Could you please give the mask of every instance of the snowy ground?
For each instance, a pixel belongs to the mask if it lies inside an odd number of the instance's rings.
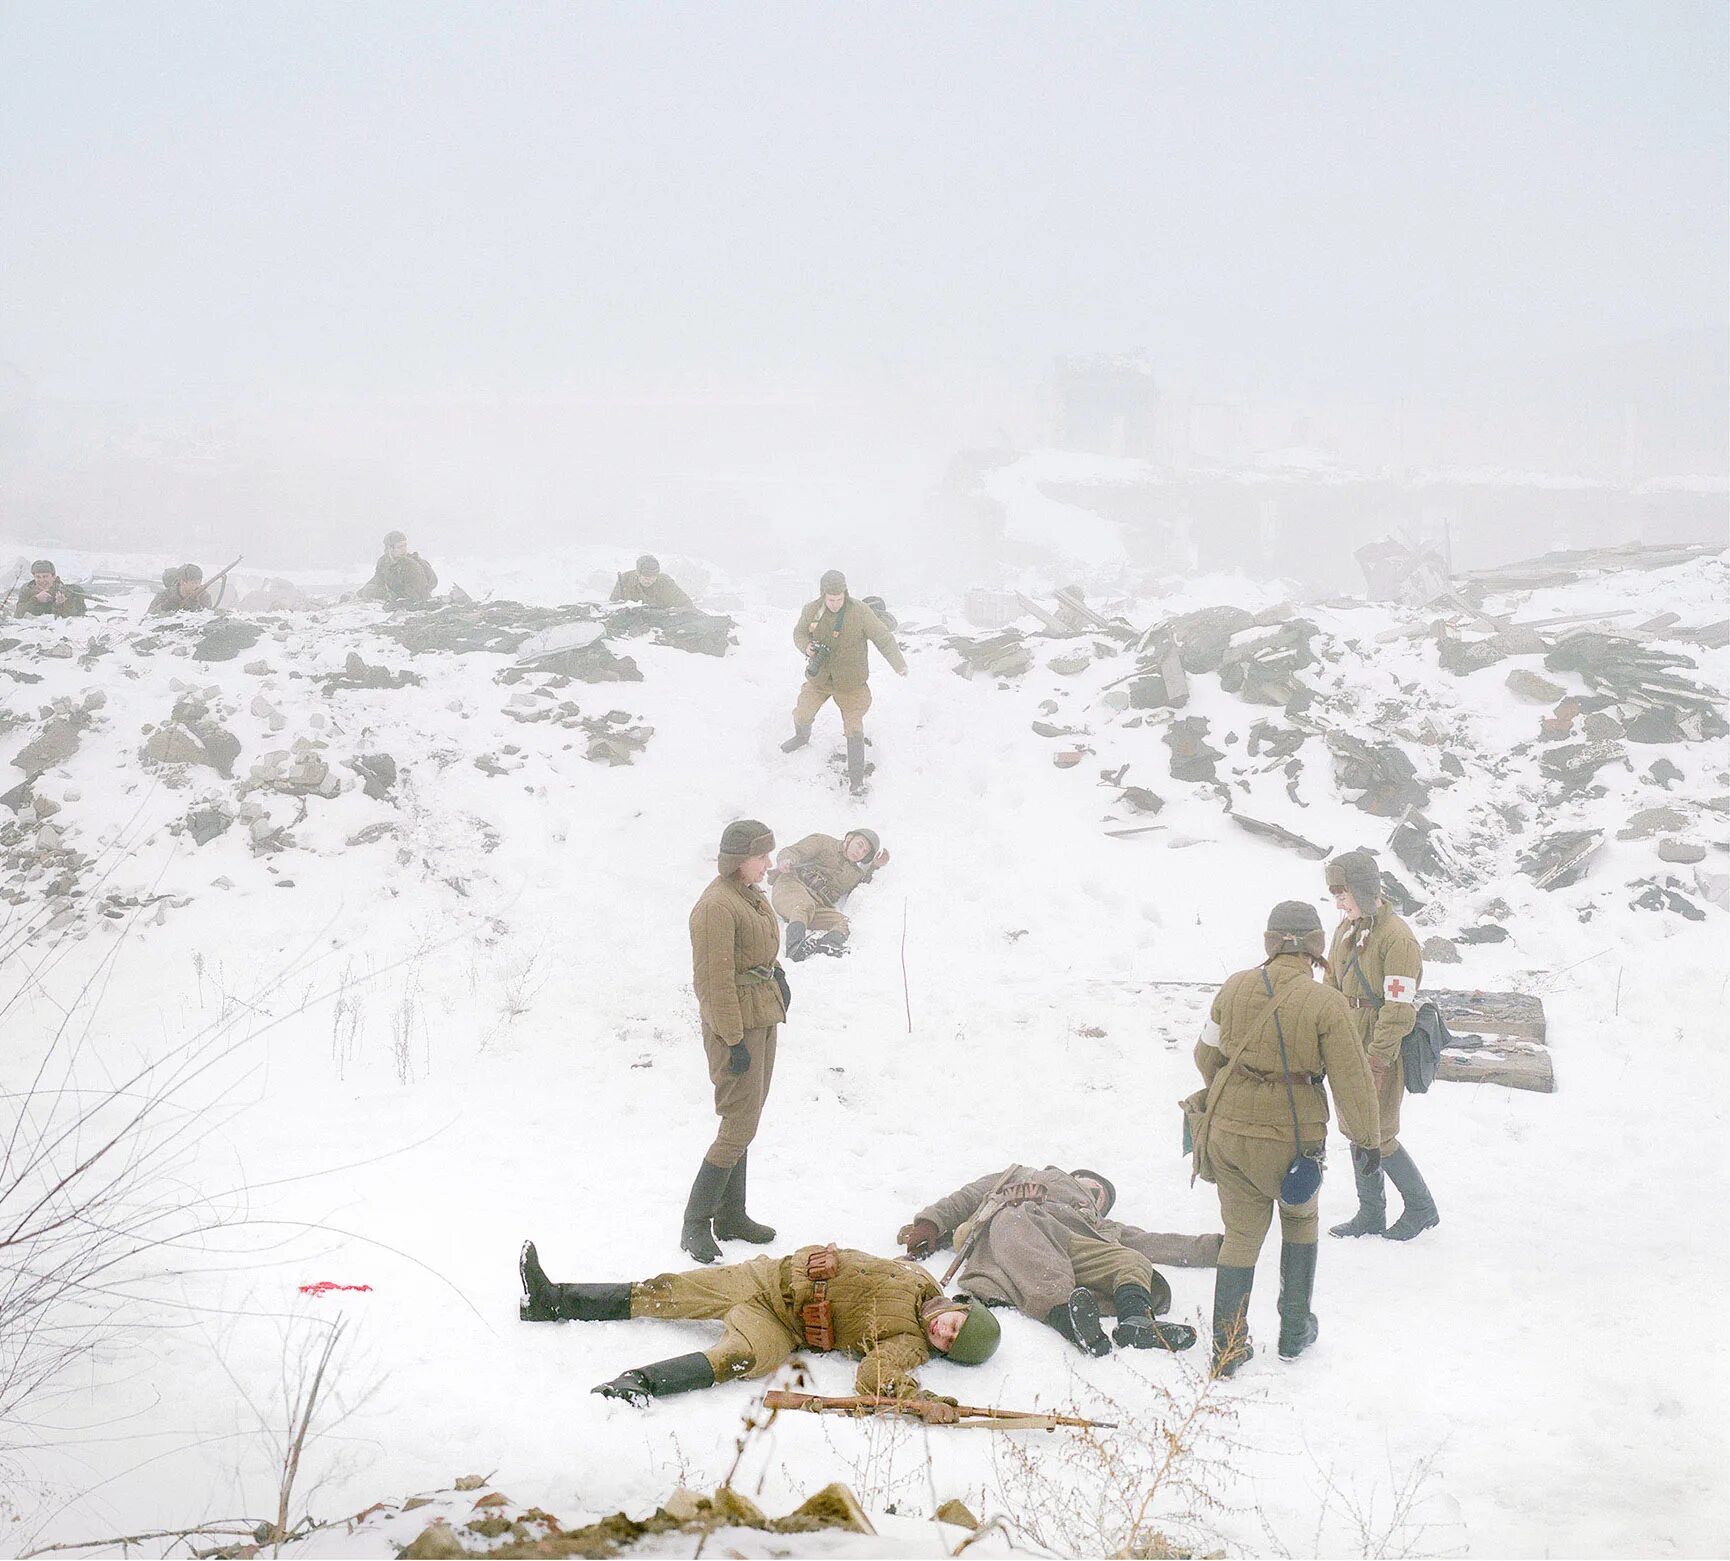
[[[78,1079],[93,1084],[219,1020],[244,1044],[195,1087],[210,1115],[174,1179],[141,1195],[213,1199],[232,1223],[161,1265],[126,1337],[99,1351],[19,1440],[5,1497],[36,1544],[275,1511],[270,1438],[282,1369],[318,1319],[348,1319],[337,1385],[351,1413],[308,1450],[312,1511],[334,1517],[477,1473],[570,1523],[657,1506],[676,1484],[709,1490],[727,1473],[754,1389],[739,1385],[637,1411],[586,1391],[624,1366],[702,1346],[712,1334],[696,1324],[518,1325],[515,1251],[532,1235],[556,1278],[626,1279],[681,1265],[677,1214],[711,1129],[684,923],[729,817],[761,816],[783,840],[868,822],[894,853],[890,868],[854,898],[854,955],[795,968],[795,1004],[752,1168],[753,1210],[792,1245],[822,1239],[891,1252],[895,1229],[929,1198],[1013,1159],[1094,1165],[1117,1178],[1122,1217],[1159,1230],[1217,1229],[1212,1189],[1190,1185],[1175,1103],[1197,1083],[1188,1048],[1140,986],[1153,979],[1216,981],[1259,958],[1259,926],[1273,900],[1324,896],[1320,866],[1231,827],[1202,788],[1172,782],[1158,729],[1094,725],[1094,755],[1063,771],[1028,726],[1047,697],[1079,712],[1121,668],[1105,660],[1074,680],[1037,667],[1012,688],[960,678],[932,625],[955,604],[899,602],[912,675],[874,677],[874,789],[861,806],[839,786],[833,713],[804,753],[779,754],[799,674],[782,605],[739,611],[738,647],[720,660],[629,642],[647,680],[566,689],[587,714],[622,708],[656,729],[632,767],[585,763],[580,733],[511,720],[495,655],[410,657],[375,634],[373,610],[349,606],[209,667],[175,654],[29,662],[41,685],[0,687],[19,711],[100,687],[109,701],[73,761],[37,787],[65,801],[56,823],[127,886],[190,901],[25,950],[8,965],[0,1087],[21,1089],[67,1010],[88,1029]],[[1263,1352],[1214,1399],[1232,1414],[1198,1449],[1222,1505],[1161,1516],[1234,1552],[1712,1555],[1730,1548],[1727,1350],[1717,1323],[1729,1279],[1724,913],[1697,922],[1629,909],[1625,881],[1654,868],[1649,845],[1612,844],[1583,885],[1548,896],[1513,874],[1514,841],[1469,904],[1432,906],[1421,932],[1456,930],[1501,898],[1513,937],[1430,973],[1431,984],[1531,989],[1546,1001],[1558,1094],[1447,1084],[1408,1105],[1403,1138],[1428,1173],[1444,1222],[1414,1245],[1324,1242],[1317,1286],[1320,1344],[1290,1366],[1273,1355],[1276,1244],[1266,1247],[1251,1316]],[[985,1432],[934,1434],[786,1416],[747,1446],[741,1479],[774,1514],[839,1478],[871,1508],[922,1517],[953,1496],[984,1516],[1055,1506],[1083,1553],[1108,1462],[1047,1437],[1031,1477]],[[313,798],[290,853],[254,858],[238,828],[201,848],[167,832],[214,776],[177,790],[138,768],[139,728],[168,716],[174,679],[220,690],[247,764],[282,740],[248,712],[261,691],[343,752],[390,751],[406,769],[397,802]],[[978,1403],[1106,1410],[1140,1424],[1200,1395],[1201,1353],[1084,1359],[1038,1324],[1007,1316],[1004,1347],[985,1368],[927,1367],[930,1387]],[[1436,670],[1432,646],[1399,642],[1355,660],[1366,712],[1410,683],[1488,752],[1536,725],[1491,669],[1460,680]],[[1720,564],[1682,580],[1630,575],[1545,594],[1532,615],[1711,599]],[[1386,843],[1386,826],[1333,795],[1298,811],[1278,786],[1252,810],[1332,847]],[[1120,765],[1168,799],[1160,833],[1110,839],[1099,772]],[[419,688],[320,693],[309,675],[341,669],[348,652],[426,676]],[[1462,830],[1511,784],[1492,769],[1470,772],[1433,816]],[[1141,608],[1136,619],[1233,598],[1255,609],[1274,591],[1213,582]],[[1193,706],[1223,735],[1264,716],[1200,677]],[[1692,745],[1686,796],[1724,796],[1724,743]],[[1389,613],[1312,611],[1324,632],[1371,647]],[[1202,1320],[1212,1274],[1173,1271],[1177,1315]],[[103,633],[90,621],[4,628],[31,646]],[[1338,1142],[1321,1218],[1351,1211],[1351,1175]],[[533,597],[559,602],[595,565],[573,557]],[[391,1554],[382,1527],[311,1552]],[[1593,808],[1610,822],[1633,794],[1608,775]],[[849,1391],[849,1365],[817,1357],[818,1390]],[[472,762],[511,743],[521,766],[489,775]],[[522,584],[455,568],[471,592]],[[1727,653],[1710,652],[1700,675],[1723,690]],[[397,831],[366,845],[344,843],[373,822]],[[306,1297],[315,1281],[371,1288]]]

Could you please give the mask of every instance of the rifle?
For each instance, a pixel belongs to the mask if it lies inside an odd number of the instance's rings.
[[[221,589],[213,603],[213,608],[220,605],[226,590],[226,576],[243,561],[243,555],[238,557],[217,574],[204,581],[204,588],[207,592],[213,584],[221,583]]]
[[[841,1413],[853,1417],[867,1417],[885,1413],[924,1418],[923,1399],[873,1395],[834,1397],[783,1390],[768,1390],[763,1401],[768,1409]],[[1115,1430],[1116,1424],[1045,1412],[1009,1410],[956,1404],[957,1426],[1006,1430],[1021,1429],[1055,1429],[1059,1426]]]
[[[0,618],[4,618],[11,605],[12,598],[25,572],[21,566],[16,573],[4,596],[0,598]]]

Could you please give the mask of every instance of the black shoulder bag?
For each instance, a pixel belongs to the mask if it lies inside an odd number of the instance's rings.
[[[1413,1027],[1401,1040],[1401,1064],[1405,1091],[1414,1094],[1427,1093],[1437,1074],[1442,1049],[1451,1042],[1452,1037],[1435,1003],[1426,1000],[1417,1006]],[[1367,998],[1378,1012],[1384,1001],[1374,993],[1355,954],[1350,963]]]

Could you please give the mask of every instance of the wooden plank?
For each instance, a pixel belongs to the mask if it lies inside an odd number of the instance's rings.
[[[1493,1083],[1516,1089],[1552,1093],[1556,1088],[1553,1066],[1547,1049],[1539,1043],[1476,1035],[1453,1035],[1455,1044],[1443,1049],[1436,1078],[1452,1082]]]

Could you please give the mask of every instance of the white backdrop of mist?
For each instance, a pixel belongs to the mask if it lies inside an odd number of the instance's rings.
[[[0,532],[19,538],[295,565],[366,563],[391,524],[431,550],[524,552],[575,541],[696,551],[756,568],[789,551],[871,557],[915,548],[933,523],[928,498],[956,449],[1050,444],[1052,361],[1064,353],[1143,352],[1173,408],[1224,403],[1256,411],[1263,445],[1312,442],[1358,465],[1482,464],[1608,479],[1722,477],[1726,463],[1730,21],[1720,3],[1315,5],[721,4],[79,3],[13,0],[0,24]],[[1623,436],[1638,407],[1637,459]]]

